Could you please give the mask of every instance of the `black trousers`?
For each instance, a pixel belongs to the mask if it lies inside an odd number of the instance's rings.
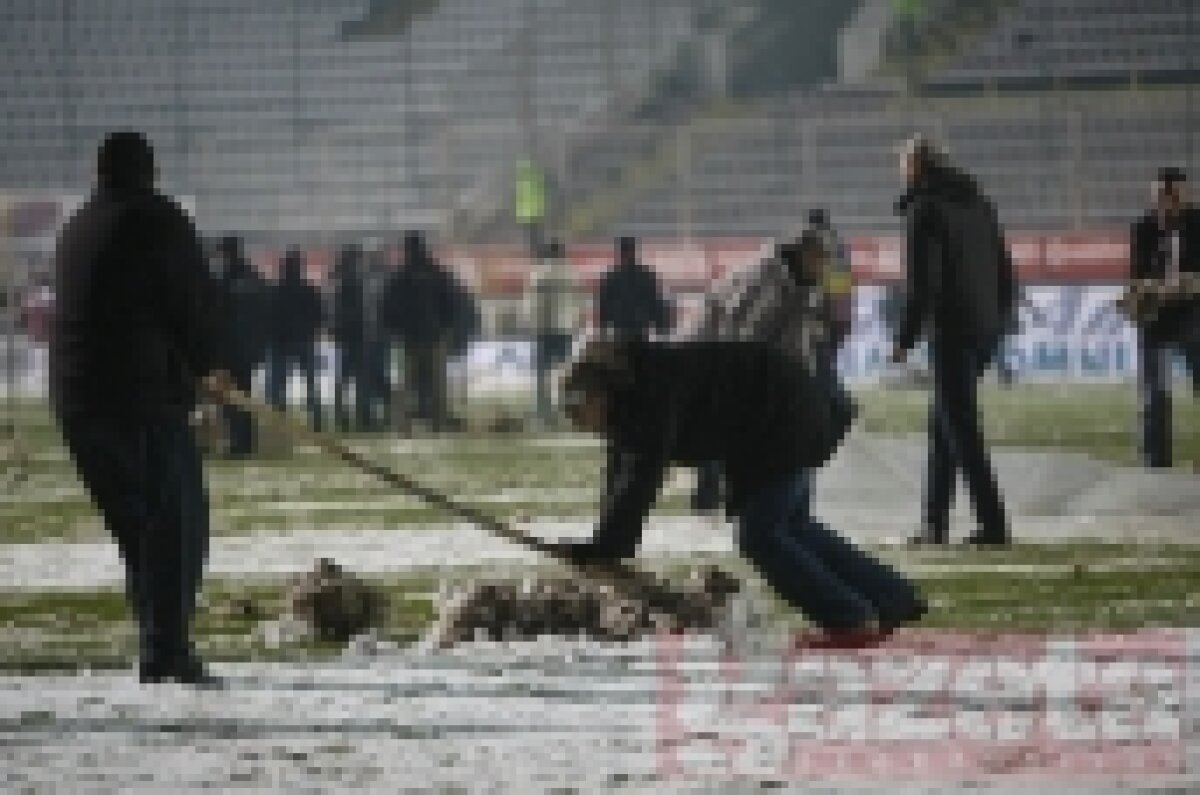
[[[440,342],[421,342],[404,345],[406,388],[411,417],[430,423],[434,430],[442,430],[447,418],[446,391],[446,347]]]
[[[1139,337],[1139,352],[1138,375],[1141,419],[1140,458],[1146,467],[1170,467],[1172,462],[1171,435],[1171,410],[1169,352],[1177,349],[1182,355],[1193,384],[1193,392],[1200,391],[1200,306],[1176,317],[1168,326],[1154,326],[1142,331]]]
[[[255,425],[252,415],[247,411],[230,406],[222,406],[222,413],[225,419],[229,440],[229,455],[234,456],[250,456],[255,450]],[[238,363],[229,369],[236,388],[245,393],[250,393],[254,366],[247,363]]]
[[[925,529],[930,540],[944,543],[947,539],[950,507],[954,496],[957,475],[960,471],[966,483],[979,525],[979,537],[995,540],[1007,539],[1008,533],[1004,508],[981,429],[977,399],[978,381],[988,363],[987,357],[956,341],[951,334],[943,334],[931,344],[934,382],[934,392],[929,419],[929,447],[924,514]]]
[[[719,461],[709,461],[697,467],[696,474],[696,484],[691,501],[691,507],[694,512],[716,511],[721,505],[722,468]]]
[[[176,412],[156,418],[132,421],[78,415],[61,419],[64,437],[82,481],[117,544],[125,568],[127,597],[139,627],[140,664],[144,668],[168,667],[192,653],[190,629],[209,541],[209,515],[200,454],[185,413]]]

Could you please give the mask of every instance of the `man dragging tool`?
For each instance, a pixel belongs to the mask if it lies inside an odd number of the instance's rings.
[[[850,426],[853,409],[825,373],[802,366],[767,344],[745,341],[679,343],[594,339],[584,344],[563,375],[562,389],[568,416],[580,428],[607,436],[609,443],[607,482],[601,517],[591,542],[560,544],[559,552],[578,563],[616,561],[635,554],[644,517],[652,506],[668,465],[718,460],[728,479],[730,512],[739,519],[737,545],[779,595],[825,631],[821,639],[836,647],[865,645],[880,640],[897,627],[920,619],[927,607],[913,584],[889,567],[862,552],[814,518],[811,512],[812,473],[830,458]]]

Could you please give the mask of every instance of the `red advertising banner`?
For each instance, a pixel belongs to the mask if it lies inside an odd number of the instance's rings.
[[[1125,231],[1094,230],[1057,233],[1012,233],[1008,240],[1020,281],[1059,284],[1118,282],[1128,276],[1128,240]],[[647,240],[640,245],[640,259],[658,274],[667,289],[677,292],[701,291],[731,270],[751,264],[769,252],[772,241],[766,238],[714,238],[693,241]],[[525,288],[532,265],[527,248],[516,243],[442,246],[434,254],[480,295],[498,296],[518,294]],[[905,266],[905,242],[903,236],[852,236],[846,241],[856,284],[877,283],[903,279]],[[581,285],[591,289],[612,266],[616,254],[610,244],[584,243],[567,247],[567,257]],[[326,246],[306,249],[308,275],[321,282],[331,270],[336,252]],[[275,274],[278,249],[254,251],[255,264],[267,275]],[[389,261],[398,266],[404,257],[398,249],[388,248]]]

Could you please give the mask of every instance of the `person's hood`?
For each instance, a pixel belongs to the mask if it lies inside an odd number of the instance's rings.
[[[303,262],[301,258],[298,254],[290,253],[285,255],[283,260],[281,272],[282,280],[286,282],[293,283],[302,281],[303,277]]]
[[[251,272],[251,267],[249,261],[243,256],[239,254],[228,259],[226,266],[226,274],[227,278],[242,277],[249,275]]]

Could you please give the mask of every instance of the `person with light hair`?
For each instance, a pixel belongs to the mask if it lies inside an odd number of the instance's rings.
[[[950,165],[943,149],[921,135],[913,135],[901,148],[900,166],[907,187],[896,207],[907,219],[907,270],[905,302],[894,338],[892,363],[902,363],[923,334],[929,343],[935,391],[929,418],[929,453],[923,525],[912,541],[917,544],[945,544],[948,540],[949,512],[957,473],[961,470],[977,514],[978,528],[967,541],[979,545],[1006,545],[1010,538],[1002,497],[988,455],[978,415],[977,383],[1012,324],[1017,292],[1013,266],[995,208],[972,177]]]

